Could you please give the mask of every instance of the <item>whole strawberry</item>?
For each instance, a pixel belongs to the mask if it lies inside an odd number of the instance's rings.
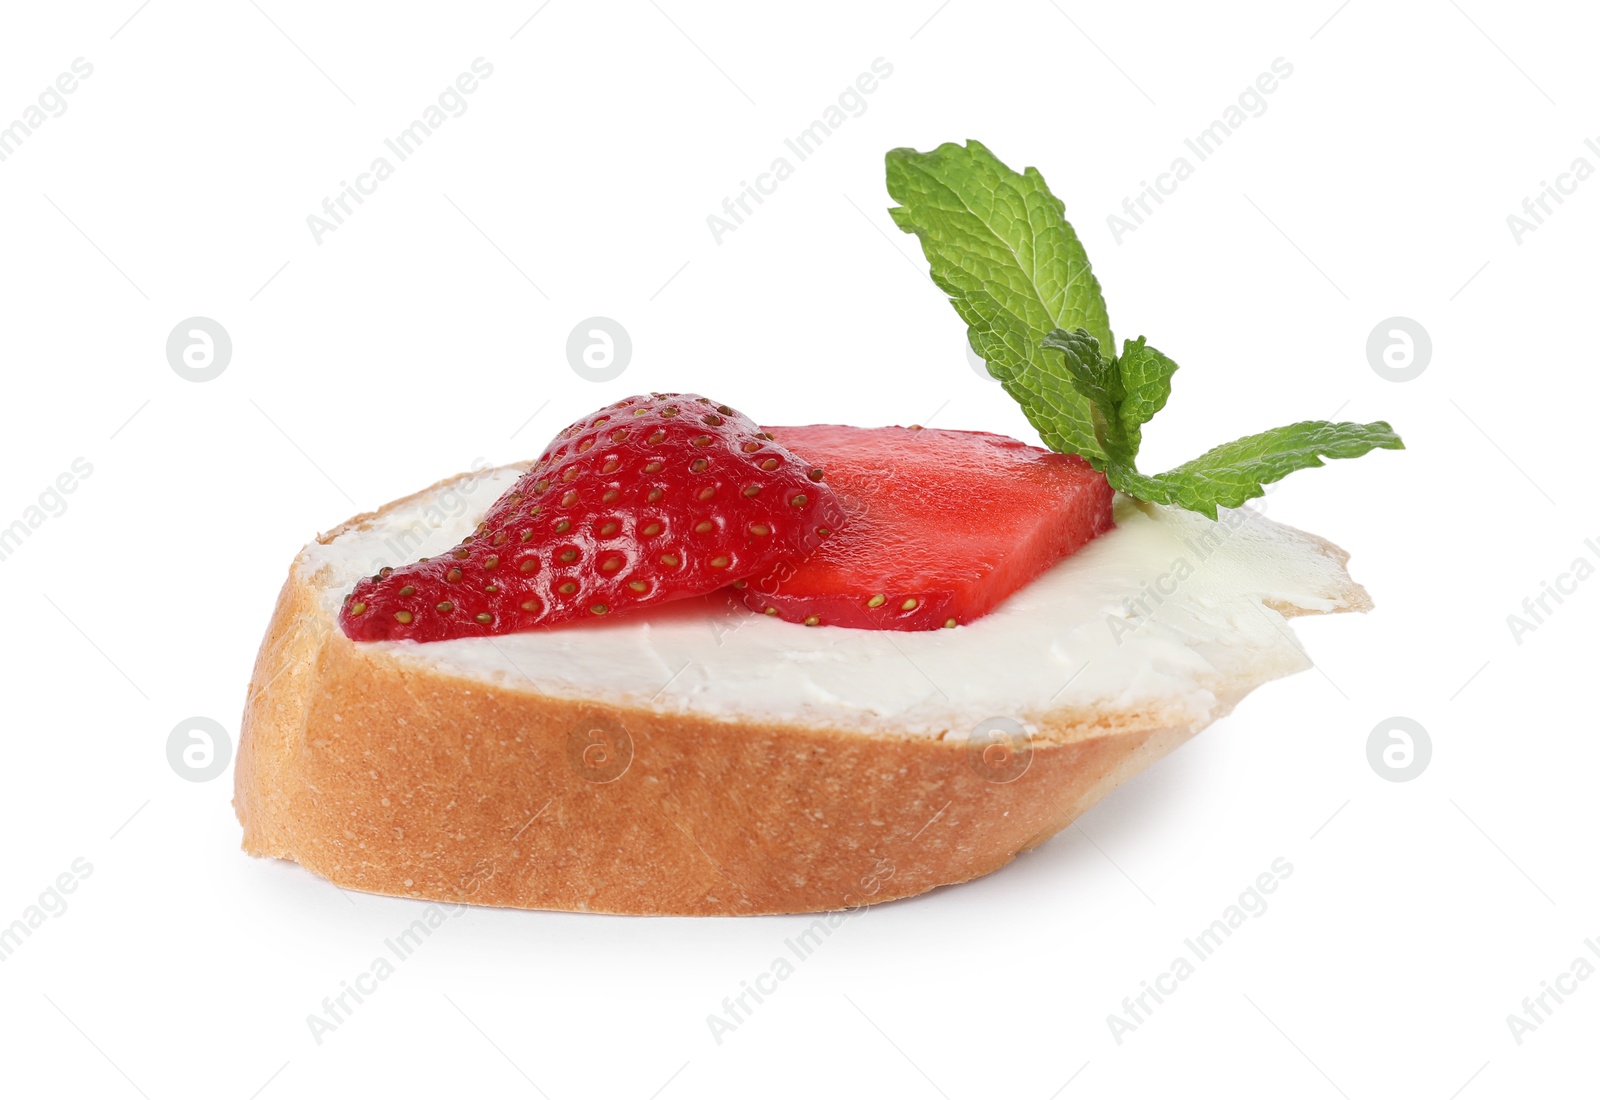
[[[626,398],[567,427],[454,551],[360,580],[340,611],[341,628],[353,640],[405,639],[423,641],[502,634],[609,615],[711,591],[804,557],[839,524],[842,511],[821,470],[802,461],[743,415],[696,394],[653,394]]]

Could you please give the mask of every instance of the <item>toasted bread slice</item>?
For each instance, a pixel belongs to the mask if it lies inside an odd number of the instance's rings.
[[[1310,667],[1284,621],[1287,616],[1370,608],[1337,547],[1242,509],[1220,519],[1118,499],[1117,526],[967,627],[910,634],[799,626],[748,612],[739,600],[719,595],[601,623],[427,644],[350,642],[335,625],[340,602],[359,576],[450,548],[524,469],[515,466],[464,474],[344,524],[307,547],[291,566],[255,666],[243,719],[234,801],[248,853],[291,859],[343,887],[397,896],[514,907],[630,914],[726,915],[828,911],[907,896],[989,873],[1058,832],[1116,786],[1205,727],[1263,682]]]

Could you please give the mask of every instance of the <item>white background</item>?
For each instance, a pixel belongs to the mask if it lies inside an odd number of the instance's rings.
[[[1600,980],[1588,980],[1518,1045],[1506,1020],[1600,938],[1593,679],[1600,581],[1588,580],[1518,645],[1505,620],[1600,538],[1591,461],[1599,181],[1589,180],[1518,244],[1505,219],[1600,137],[1594,13],[1543,3],[1095,5],[1072,2],[757,5],[541,0],[473,6],[123,2],[7,6],[0,29],[0,123],[20,115],[79,56],[95,70],[0,166],[0,284],[5,392],[0,527],[18,518],[80,456],[94,471],[1,567],[6,752],[0,765],[0,925],[17,918],[79,857],[94,870],[0,968],[0,1089],[20,1095],[207,1097],[382,1095],[1080,1097],[1179,1095],[1478,1098],[1593,1094]],[[1410,448],[1294,476],[1266,501],[1267,513],[1343,544],[1377,611],[1296,625],[1318,668],[1267,688],[1051,842],[988,879],[861,913],[719,1045],[705,1017],[767,968],[806,919],[662,920],[478,910],[453,919],[320,1046],[305,1021],[422,911],[422,903],[343,893],[296,867],[241,855],[228,774],[191,784],[167,765],[167,734],[190,715],[236,727],[254,652],[290,558],[316,531],[472,464],[529,458],[569,419],[634,391],[699,389],[769,422],[926,423],[1031,434],[1009,399],[967,365],[962,328],[885,212],[882,153],[972,137],[1045,174],[1087,244],[1120,336],[1143,333],[1184,365],[1145,451],[1158,469],[1241,433],[1305,417],[1391,420]],[[1105,1022],[1278,856],[1295,871],[1246,926],[1119,1046]],[[480,56],[495,69],[450,121],[320,245],[305,221]],[[705,219],[881,56],[894,73],[738,230],[716,244]],[[1117,243],[1105,220],[1281,56],[1294,75],[1138,229]],[[625,324],[635,356],[617,382],[589,383],[566,364],[567,333],[592,314]],[[165,361],[167,333],[195,314],[227,327],[234,358],[215,382],[183,381]],[[1427,328],[1434,356],[1419,379],[1397,385],[1368,366],[1368,333],[1395,314]],[[1367,763],[1368,733],[1396,714],[1427,728],[1434,756],[1419,779],[1391,783]]]

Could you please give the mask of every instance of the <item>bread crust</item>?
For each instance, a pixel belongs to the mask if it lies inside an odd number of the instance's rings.
[[[1060,831],[1116,786],[1224,714],[1255,684],[1214,685],[1218,704],[1204,722],[1182,712],[1059,710],[1031,716],[1028,741],[980,755],[965,741],[810,725],[734,720],[546,696],[514,683],[492,683],[389,658],[382,650],[349,641],[323,609],[317,580],[302,553],[282,588],[253,672],[241,728],[234,801],[247,853],[295,860],[342,887],[395,896],[512,907],[625,914],[738,915],[827,911],[900,898],[989,873]],[[1371,606],[1353,581],[1343,601],[1350,610]],[[374,514],[357,517],[318,540],[330,541]]]

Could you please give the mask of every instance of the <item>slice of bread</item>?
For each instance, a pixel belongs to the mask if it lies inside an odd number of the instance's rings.
[[[804,627],[753,614],[727,595],[678,602],[646,614],[516,635],[432,643],[352,643],[335,625],[340,602],[358,577],[450,548],[524,469],[516,466],[464,474],[344,524],[307,547],[292,564],[257,660],[243,717],[234,802],[248,853],[294,860],[343,887],[390,895],[514,907],[634,914],[732,915],[836,910],[915,894],[991,872],[1059,831],[1116,786],[1224,714],[1260,683],[1309,667],[1284,618],[1371,607],[1337,547],[1242,509],[1212,520],[1118,498],[1117,526],[969,626],[914,634]]]

